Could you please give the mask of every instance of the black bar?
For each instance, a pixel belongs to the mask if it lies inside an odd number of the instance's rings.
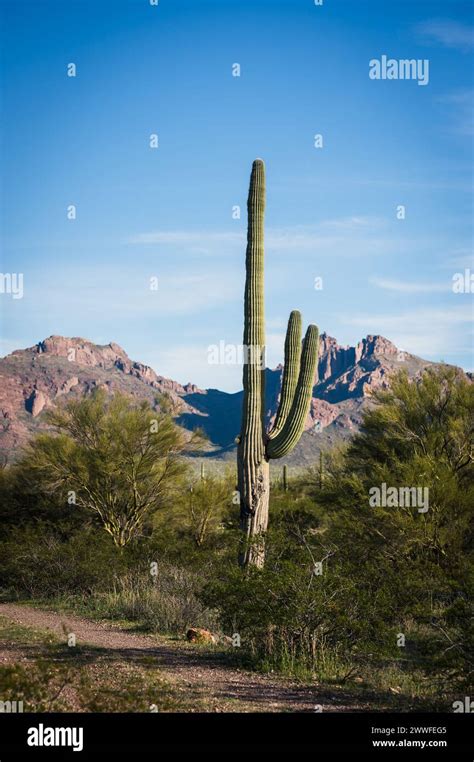
[[[379,758],[407,755],[421,759],[454,759],[458,762],[473,761],[473,717],[469,714],[398,713],[216,714],[71,714],[0,714],[0,762],[12,762],[21,758],[42,759],[90,759],[112,753],[125,757],[138,751],[156,755],[158,751],[200,746],[227,749],[240,746],[283,746],[318,751],[340,750],[348,754],[356,751]],[[69,747],[34,747],[27,744],[29,728],[83,728],[83,750],[75,752]],[[422,749],[420,742],[426,742]]]

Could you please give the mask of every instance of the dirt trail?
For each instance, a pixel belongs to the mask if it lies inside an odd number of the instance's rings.
[[[65,639],[65,633],[75,633],[77,646],[92,646],[105,649],[105,656],[109,655],[124,661],[131,661],[145,656],[156,659],[156,666],[162,675],[181,690],[185,690],[189,698],[195,698],[197,705],[209,704],[213,711],[262,711],[273,712],[356,711],[362,709],[361,705],[349,696],[333,695],[315,685],[306,685],[281,677],[259,674],[226,666],[221,652],[205,651],[200,647],[158,636],[150,636],[131,633],[110,625],[47,610],[27,607],[23,605],[0,603],[0,615],[24,626],[51,631]]]

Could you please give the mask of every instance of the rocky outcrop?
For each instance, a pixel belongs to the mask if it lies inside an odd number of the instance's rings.
[[[318,370],[316,383],[324,384],[328,380],[340,377],[358,365],[365,366],[369,369],[376,367],[377,358],[388,358],[392,360],[401,354],[393,343],[381,336],[375,335],[369,335],[363,339],[354,347],[341,347],[334,338],[323,333],[320,338]]]
[[[319,359],[317,373],[317,377],[314,383],[323,382],[330,378],[337,376],[344,372],[355,364],[355,353],[356,351],[354,347],[341,347],[334,338],[329,336],[325,332],[320,335],[319,352]]]
[[[100,346],[79,337],[69,338],[54,335],[37,344],[32,350],[39,354],[46,354],[58,357],[64,357],[70,362],[89,367],[101,367],[105,368],[113,366],[117,359],[127,357],[124,351],[117,345],[113,343],[105,346]]]
[[[369,335],[360,341],[355,348],[355,363],[359,362],[362,360],[376,356],[392,358],[401,354],[396,346],[391,342],[385,338],[379,335]]]
[[[117,344],[97,345],[83,338],[73,337],[51,336],[32,347],[16,351],[0,360],[0,449],[8,453],[8,461],[12,460],[34,432],[44,427],[42,414],[46,408],[70,398],[79,398],[101,388],[109,395],[119,391],[141,399],[147,399],[154,407],[162,395],[166,396],[168,408],[175,417],[182,413],[195,414],[195,408],[184,400],[187,393],[192,393],[198,396],[205,393],[190,383],[185,387],[174,381],[158,375],[147,365],[131,360],[123,349]]]
[[[429,365],[407,353],[400,352],[393,343],[379,335],[369,335],[363,339],[354,347],[341,347],[334,338],[322,333],[320,348],[320,357],[318,365],[318,375],[315,381],[315,396],[332,403],[337,403],[349,398],[369,397],[375,389],[384,388],[389,384],[390,373],[411,360],[424,366]]]
[[[25,403],[26,410],[34,417],[38,416],[47,405],[49,401],[48,397],[40,390],[34,389],[30,396],[27,399]]]
[[[79,382],[78,376],[74,376],[64,382],[57,391],[56,394],[57,397],[69,393],[73,387],[77,386]]]
[[[339,413],[337,406],[331,404],[324,400],[318,399],[313,397],[305,426],[306,430],[311,429],[309,430],[319,431],[328,426],[338,417]]]
[[[153,369],[143,363],[132,361],[121,347],[113,341],[106,345],[97,345],[85,339],[77,337],[69,338],[53,335],[29,349],[14,351],[13,356],[29,351],[33,354],[64,358],[70,362],[84,367],[110,369],[114,367],[125,373],[133,376],[161,391],[169,391],[179,394],[188,393],[190,387],[196,392],[201,392],[198,388],[190,384],[185,387],[174,381],[157,375]]]

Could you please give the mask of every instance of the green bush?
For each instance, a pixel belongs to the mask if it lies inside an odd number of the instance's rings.
[[[10,531],[9,535],[0,542],[0,589],[5,593],[15,597],[46,598],[68,594],[90,594],[93,589],[105,589],[112,584],[115,575],[126,568],[126,558],[117,554],[110,539],[92,527],[76,530],[67,537],[61,531],[51,527],[50,523],[38,522],[21,526]]]
[[[125,547],[118,549],[92,515],[36,488],[22,469],[8,469],[0,475],[0,587],[4,594],[40,599],[70,596],[70,605],[87,613],[131,621],[156,631],[180,634],[190,625],[241,635],[241,652],[259,666],[338,679],[383,664],[390,674],[421,675],[440,689],[467,688],[472,680],[473,618],[472,507],[474,503],[473,428],[474,386],[450,368],[427,372],[414,384],[403,374],[393,381],[391,390],[375,394],[373,408],[365,415],[361,431],[345,449],[325,456],[323,482],[317,468],[289,481],[289,489],[272,489],[265,569],[238,569],[238,508],[233,501],[235,482],[231,471],[220,479],[213,477],[197,478],[167,500]],[[369,499],[372,489],[384,483],[397,487],[418,486],[429,489],[429,509],[422,513],[412,506],[373,505]],[[151,574],[151,563],[156,563],[156,575]]]
[[[115,578],[110,590],[97,592],[88,603],[88,609],[102,616],[113,619],[130,620],[139,623],[144,629],[157,632],[182,635],[188,627],[193,626],[216,629],[218,625],[216,612],[203,604],[197,596],[202,586],[201,576],[184,568],[161,562],[153,567],[153,574],[147,569],[129,571]]]

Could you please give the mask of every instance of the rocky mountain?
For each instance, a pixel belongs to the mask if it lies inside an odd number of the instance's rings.
[[[183,385],[159,375],[150,367],[130,359],[118,344],[98,345],[84,339],[52,336],[32,347],[16,351],[0,360],[0,450],[11,461],[32,435],[45,428],[44,411],[65,400],[89,394],[98,387],[112,393],[119,391],[146,400],[157,407],[159,395],[166,394],[177,422],[186,429],[203,428],[211,443],[206,457],[225,459],[233,457],[236,436],[239,430],[242,392],[231,394],[214,389],[203,390],[190,383]],[[363,412],[369,404],[372,390],[388,386],[392,372],[404,366],[412,377],[431,363],[409,354],[400,352],[396,346],[382,336],[367,336],[354,347],[342,347],[329,335],[321,334],[318,368],[311,405],[301,442],[287,460],[293,464],[313,463],[320,449],[328,449],[338,442],[348,438],[359,428]],[[268,420],[273,418],[278,400],[282,371],[282,365],[273,370],[266,369]]]

